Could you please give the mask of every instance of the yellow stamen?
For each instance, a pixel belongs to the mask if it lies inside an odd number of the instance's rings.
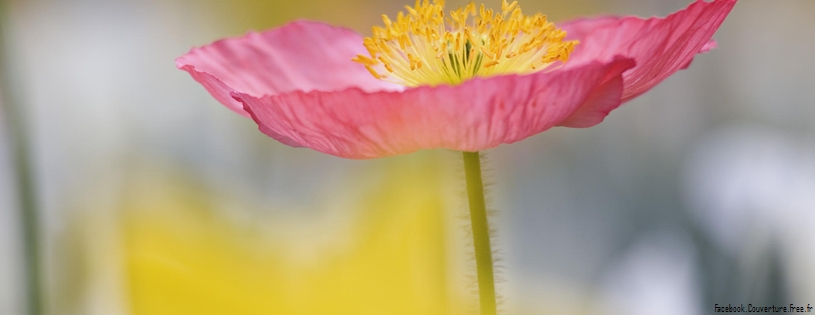
[[[474,77],[483,77],[506,74],[526,74],[546,69],[555,62],[566,62],[578,41],[564,41],[566,33],[547,20],[546,16],[540,13],[530,16],[524,15],[517,1],[502,0],[501,11],[487,10],[482,3],[476,10],[475,2],[449,12],[445,17],[444,0],[416,0],[414,7],[405,6],[407,13],[399,12],[395,20],[382,16],[384,27],[372,27],[372,36],[364,39],[363,44],[371,57],[359,55],[351,60],[364,65],[374,77],[409,86],[448,84],[457,84]]]
[[[384,77],[376,72],[371,66],[366,64],[365,67],[376,79],[380,79],[384,78]]]

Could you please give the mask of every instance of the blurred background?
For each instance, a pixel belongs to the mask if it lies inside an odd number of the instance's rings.
[[[383,13],[393,15],[408,2],[392,0],[313,0],[309,1],[203,0],[6,0],[0,21],[5,48],[3,100],[15,102],[20,114],[10,119],[8,104],[2,104],[0,132],[0,314],[26,314],[24,247],[10,120],[26,130],[39,215],[45,314],[471,314],[474,306],[472,263],[469,259],[460,155],[442,149],[368,161],[345,160],[313,151],[287,147],[261,134],[254,123],[225,109],[186,73],[175,69],[174,60],[192,47],[305,18],[347,26],[367,35]],[[556,128],[521,142],[488,150],[491,207],[499,211],[491,219],[498,232],[501,308],[508,314],[712,314],[714,304],[782,305],[815,303],[815,81],[814,0],[740,1],[717,33],[718,49],[696,58],[692,66],[612,113],[602,124],[589,129]],[[686,6],[690,0],[525,0],[520,3],[527,12],[543,11],[554,21],[605,13],[663,16]],[[448,8],[465,2],[448,1]]]

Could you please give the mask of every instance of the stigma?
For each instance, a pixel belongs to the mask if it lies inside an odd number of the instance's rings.
[[[364,39],[363,43],[369,55],[358,55],[352,60],[361,64],[376,78],[408,86],[451,84],[459,84],[471,78],[511,74],[527,74],[547,69],[559,62],[566,62],[578,41],[565,41],[566,32],[558,28],[540,13],[530,16],[524,15],[516,0],[511,3],[502,0],[501,11],[494,11],[481,4],[478,8],[472,3],[445,14],[443,0],[416,0],[415,7],[405,6],[407,13],[399,12],[393,21],[386,15],[382,16],[384,27],[376,26],[372,28],[372,36]]]

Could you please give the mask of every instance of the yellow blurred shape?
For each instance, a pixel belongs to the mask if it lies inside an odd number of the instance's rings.
[[[347,214],[353,217],[349,228],[320,232],[338,234],[328,238],[348,240],[319,247],[307,239],[270,237],[257,229],[286,229],[291,220],[267,216],[254,222],[255,230],[226,219],[211,207],[212,194],[195,188],[188,182],[176,179],[161,179],[130,188],[125,219],[125,258],[131,310],[133,315],[280,314],[457,314],[462,307],[448,290],[461,284],[450,284],[447,241],[446,204],[438,169],[433,163],[411,161],[421,165],[411,168],[383,168],[385,174],[370,174],[378,184],[371,188],[351,184],[344,191],[358,187],[365,192],[352,205],[360,211]],[[293,258],[286,249],[299,246],[315,246],[316,258]],[[363,178],[349,184],[364,183]]]

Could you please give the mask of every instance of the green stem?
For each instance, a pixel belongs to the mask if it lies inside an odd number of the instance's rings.
[[[477,270],[479,297],[480,301],[481,315],[497,315],[494,279],[492,254],[487,216],[481,172],[480,157],[478,152],[463,152],[472,230],[475,251]]]
[[[8,51],[5,23],[9,23],[4,19],[10,15],[8,11],[9,1],[0,0],[0,84],[2,100],[0,104],[5,111],[4,115],[5,121],[1,125],[7,125],[13,154],[13,169],[15,175],[22,228],[22,238],[24,245],[24,263],[26,287],[27,309],[27,315],[38,315],[43,314],[42,294],[42,275],[40,254],[39,223],[35,187],[30,162],[28,141],[24,124],[24,118],[13,94],[20,89],[16,86],[12,86],[17,82],[11,78],[12,66]]]

